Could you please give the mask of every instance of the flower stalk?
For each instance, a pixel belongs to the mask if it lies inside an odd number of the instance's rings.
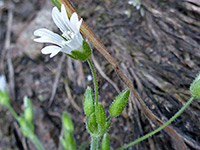
[[[164,124],[155,130],[145,135],[138,139],[137,139],[134,141],[118,149],[119,150],[123,150],[140,142],[148,138],[157,133],[163,129],[171,123],[178,117],[182,114],[185,109],[190,105],[195,98],[193,97],[191,97],[189,101],[176,113],[173,117]]]

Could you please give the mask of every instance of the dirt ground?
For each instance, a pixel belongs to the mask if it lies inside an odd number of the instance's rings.
[[[144,9],[144,16],[136,9],[125,0],[72,0],[74,7],[96,34],[112,56],[117,60],[119,66],[132,83],[146,105],[155,116],[165,122],[179,110],[186,102],[190,98],[189,87],[191,83],[196,76],[200,69],[200,4],[199,0],[187,0],[183,1],[171,0],[167,1],[163,0],[156,0],[152,1],[142,0],[142,9]],[[34,122],[36,129],[36,133],[46,149],[51,150],[63,150],[58,140],[62,130],[61,118],[62,112],[66,111],[70,114],[75,126],[75,131],[74,135],[78,146],[90,140],[89,134],[87,133],[84,122],[85,118],[82,107],[83,101],[83,95],[87,86],[93,86],[92,81],[88,80],[91,74],[88,66],[86,62],[83,63],[72,59],[61,53],[51,59],[49,56],[41,54],[40,49],[45,45],[34,43],[33,30],[43,27],[59,32],[51,18],[51,11],[54,5],[47,0],[0,0],[0,73],[6,75],[9,85],[9,89],[12,105],[19,115],[23,110],[23,97],[28,96],[32,100],[34,108]],[[170,131],[162,131],[129,149],[140,150],[176,150],[183,149],[200,150],[200,100],[195,100],[185,112],[170,125]],[[132,93],[127,107],[123,114],[116,118],[112,118],[112,126],[109,132],[112,150],[116,149],[155,129],[159,126],[156,121],[151,119],[148,115],[144,115],[143,109]],[[99,99],[107,111],[112,101],[118,93],[127,87],[118,77],[116,73],[112,67],[98,51],[93,47],[93,60],[97,71],[99,86]],[[0,107],[0,150],[36,150],[30,141],[23,137],[19,129],[19,126],[5,108]],[[174,138],[174,135],[180,139]]]

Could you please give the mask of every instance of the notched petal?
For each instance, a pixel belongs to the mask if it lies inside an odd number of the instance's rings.
[[[44,47],[41,51],[43,54],[51,54],[50,57],[52,57],[59,53],[61,49],[60,47],[56,46],[48,46]]]

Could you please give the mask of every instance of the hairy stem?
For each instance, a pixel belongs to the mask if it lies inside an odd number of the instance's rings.
[[[91,145],[90,150],[99,150],[100,148],[100,137],[90,137],[92,138],[91,141]]]
[[[91,70],[93,76],[93,80],[95,91],[95,106],[98,105],[98,84],[95,70],[93,65],[90,59],[90,58],[87,60]]]

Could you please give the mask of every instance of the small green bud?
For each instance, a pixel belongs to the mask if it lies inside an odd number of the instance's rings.
[[[25,106],[24,111],[24,115],[26,120],[30,123],[32,122],[33,118],[33,109],[31,101],[26,95],[24,98],[24,108]]]
[[[84,111],[86,115],[86,116],[90,116],[95,110],[94,106],[93,93],[91,87],[88,86],[85,93],[84,98],[84,105],[83,103],[84,107]]]
[[[190,91],[193,97],[198,98],[200,98],[200,73],[195,79],[191,85],[190,87]]]
[[[62,120],[64,128],[65,129],[69,132],[71,133],[75,130],[74,129],[73,123],[67,112],[64,112],[62,116]]]
[[[83,40],[83,42],[82,47],[78,48],[80,49],[74,50],[70,53],[73,55],[67,54],[67,55],[77,60],[85,61],[91,56],[92,52],[92,51],[89,45],[86,41],[87,40]]]
[[[96,106],[96,111],[95,112],[96,116],[96,120],[98,124],[102,127],[104,127],[106,120],[105,112],[102,104],[100,104]]]
[[[107,133],[105,133],[102,140],[101,150],[110,150],[110,141]]]
[[[116,99],[114,101],[110,107],[109,111],[112,117],[116,117],[120,115],[124,109],[127,104],[130,92],[130,90],[128,89],[120,93]]]
[[[88,116],[86,120],[87,120],[87,126],[90,133],[94,133],[98,131],[98,126],[96,120],[95,113],[93,113],[89,116]]]

